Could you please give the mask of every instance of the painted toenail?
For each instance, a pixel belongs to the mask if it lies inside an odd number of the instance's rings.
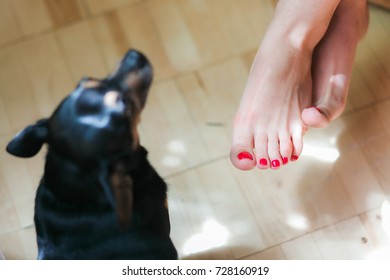
[[[237,157],[238,157],[239,161],[240,160],[246,159],[253,160],[253,156],[248,152],[243,152],[239,153]]]
[[[320,113],[323,114],[323,112],[317,107],[311,107],[315,109]]]
[[[298,160],[299,157],[295,155],[294,155],[290,158],[294,161]]]
[[[272,166],[275,167],[279,167],[280,165],[280,161],[278,160],[273,160],[272,162]]]
[[[288,163],[288,158],[287,157],[283,157],[282,160],[284,165]]]
[[[262,166],[264,166],[268,164],[268,163],[267,159],[263,158],[261,160],[260,158],[259,164]]]

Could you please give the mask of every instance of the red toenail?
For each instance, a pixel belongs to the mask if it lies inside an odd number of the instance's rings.
[[[311,107],[315,109],[322,114],[324,113],[317,107]]]
[[[294,155],[290,158],[294,161],[298,160],[299,157],[295,155]]]
[[[278,160],[273,160],[272,162],[272,166],[275,167],[279,167],[280,165],[280,161]]]
[[[283,157],[282,160],[284,165],[288,163],[288,158],[287,157]]]
[[[239,160],[246,159],[253,160],[253,156],[248,152],[242,152],[240,153],[239,153],[237,157],[238,157]]]
[[[261,160],[260,158],[259,164],[263,166],[267,165],[268,163],[267,159],[263,158]]]

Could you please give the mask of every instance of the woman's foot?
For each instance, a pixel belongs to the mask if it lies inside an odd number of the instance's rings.
[[[244,93],[233,123],[233,140],[230,157],[234,166],[242,170],[249,170],[256,166],[261,169],[277,169],[290,161],[297,160],[301,153],[303,147],[302,138],[308,127],[301,118],[303,110],[311,106],[312,89],[311,74],[312,54],[313,50],[325,33],[339,0],[316,0],[316,4],[310,5],[304,0],[283,0],[278,3],[274,16],[263,39],[252,66]]]
[[[264,49],[260,49],[257,54],[237,113],[233,125],[233,144],[231,152],[231,161],[238,169],[247,170],[256,166],[261,169],[271,168],[276,169],[292,160],[296,160],[302,152],[302,137],[306,130],[306,126],[301,119],[301,111],[311,105],[311,79],[310,74],[311,56],[310,52],[302,52],[289,48],[285,45],[279,47],[278,58],[270,57]]]
[[[314,51],[312,68],[313,88],[312,107],[304,110],[302,113],[302,120],[310,127],[320,128],[325,127],[342,113],[345,107],[348,93],[351,75],[357,44],[367,31],[368,23],[368,12],[366,0],[342,0],[337,8],[326,33]]]

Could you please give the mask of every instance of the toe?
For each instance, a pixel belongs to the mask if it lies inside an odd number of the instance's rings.
[[[302,115],[302,119],[305,124],[310,127],[317,128],[324,128],[328,126],[330,122],[326,115],[324,114],[325,110],[318,107],[311,107],[303,110]]]
[[[252,148],[248,146],[238,145],[234,145],[236,146],[232,146],[230,154],[230,159],[233,165],[237,168],[241,170],[249,170],[253,168],[256,164],[255,160],[255,156],[253,154]]]
[[[303,148],[303,138],[302,140],[303,135],[303,131],[299,132],[300,131],[295,131],[292,136],[292,142],[293,148],[291,156],[291,161],[297,161],[300,156],[302,152]]]
[[[230,154],[230,159],[233,165],[237,168],[241,170],[248,170],[252,169],[255,165],[255,158],[253,154],[252,149],[248,146],[244,146],[240,145],[238,146],[232,146]]]
[[[251,129],[247,127],[243,127],[237,126],[239,127],[233,130],[233,141],[230,153],[230,159],[233,165],[237,168],[241,170],[249,170],[253,168],[256,164],[256,160],[253,151],[253,136],[251,133]]]
[[[268,155],[268,139],[266,135],[264,134],[258,134],[260,135],[256,135],[255,145],[256,163],[257,167],[264,170],[269,168],[270,166],[270,161]]]
[[[285,165],[288,163],[291,158],[293,148],[292,143],[291,136],[286,134],[284,134],[279,137],[279,141],[280,155],[282,159],[282,164]]]
[[[270,166],[272,169],[276,169],[280,168],[283,163],[282,158],[280,154],[279,145],[279,138],[275,135],[268,137],[268,153],[270,161]]]

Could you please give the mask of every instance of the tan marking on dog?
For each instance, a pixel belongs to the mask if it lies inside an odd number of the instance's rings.
[[[120,162],[115,165],[115,169],[110,179],[112,188],[114,195],[116,206],[116,212],[119,224],[123,230],[128,229],[131,223],[131,219],[132,215],[134,199],[133,192],[133,181],[131,177],[127,174],[126,165],[122,162]]]
[[[133,142],[133,149],[135,150],[139,147],[139,143],[138,124],[140,123],[141,107],[140,100],[136,97],[137,95],[132,93],[130,97],[134,106],[133,105],[133,110],[131,118],[131,133],[133,137],[134,141]]]
[[[139,136],[137,127],[139,122],[140,116],[139,112],[136,116],[133,116],[131,126],[131,133],[133,137],[133,149],[136,150],[139,146],[140,141],[139,140]]]
[[[96,80],[89,80],[82,82],[82,84],[81,84],[83,88],[87,89],[88,88],[95,88],[99,86],[100,86],[101,82],[100,84],[100,81]]]
[[[109,107],[113,108],[117,106],[117,101],[120,94],[116,91],[108,91],[104,96],[104,100],[103,100],[105,105]]]
[[[126,78],[126,84],[131,85],[132,88],[138,88],[140,83],[142,74],[141,71],[136,71],[128,74]]]

